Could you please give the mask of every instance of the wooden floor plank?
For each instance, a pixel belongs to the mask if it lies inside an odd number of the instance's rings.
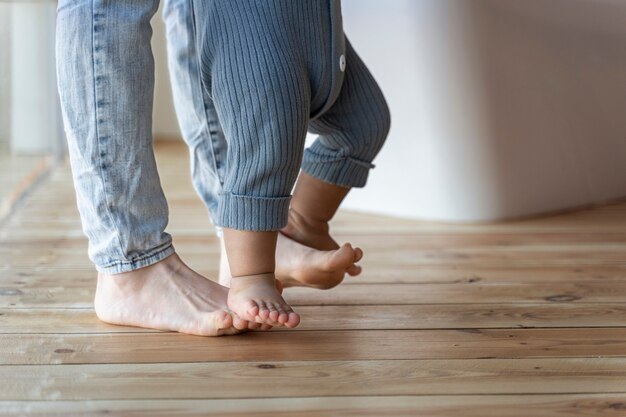
[[[0,366],[0,380],[12,380],[0,393],[0,400],[20,400],[143,399],[252,398],[312,396],[487,394],[619,393],[626,393],[626,358],[588,358],[582,359],[561,358],[557,359],[429,360],[308,361],[288,362],[221,362],[102,365],[44,365]]]
[[[626,305],[621,303],[555,303],[542,305],[532,304],[494,304],[388,305],[364,306],[360,305],[318,306],[300,306],[296,308],[302,317],[302,324],[296,329],[291,330],[278,328],[274,331],[326,330],[421,329],[559,327],[626,327]],[[111,325],[100,322],[92,309],[28,309],[0,309],[0,333],[120,333],[142,331],[135,328]]]
[[[321,291],[302,288],[291,288],[285,291],[285,299],[294,306],[309,305],[358,305],[381,304],[393,305],[412,304],[475,304],[530,303],[545,304],[569,302],[580,303],[626,303],[626,281],[603,282],[591,281],[550,282],[516,282],[506,283],[471,281],[452,283],[417,283],[370,284],[364,283],[358,278],[346,278],[346,283],[330,291]],[[0,281],[0,309],[15,306],[22,308],[90,308],[93,304],[95,289],[95,281],[92,277],[71,279],[46,278],[39,276],[35,278]]]
[[[288,361],[394,359],[481,359],[580,357],[626,357],[626,328],[593,328],[585,330],[585,337],[581,338],[581,329],[507,329],[441,330],[319,331],[250,333],[236,337],[204,338],[172,333],[8,335],[0,339],[0,364],[22,365],[31,364],[80,364],[243,361]]]
[[[577,281],[590,281],[609,284],[626,280],[626,266],[614,265],[588,267],[575,265],[543,267],[525,266],[510,267],[462,266],[451,264],[432,266],[427,268],[381,265],[371,264],[356,278],[350,278],[345,282],[374,283],[384,284],[391,283],[431,283],[435,284],[446,283],[474,283],[478,282],[489,283],[553,283]],[[36,264],[18,268],[0,264],[0,282],[8,283],[28,281],[41,277],[60,284],[70,281],[81,280],[94,286],[96,273],[94,268],[88,264],[86,258],[82,265],[69,266],[65,265],[53,268],[45,264]],[[198,272],[209,278],[218,277],[217,261],[211,263],[205,259],[189,262]]]
[[[394,233],[381,234],[377,233],[368,234],[365,230],[357,234],[345,233],[335,233],[338,240],[354,239],[356,244],[365,244],[383,253],[411,248],[424,256],[436,259],[441,257],[446,258],[465,257],[454,254],[459,250],[486,255],[498,255],[502,253],[508,258],[521,258],[538,251],[542,257],[558,256],[572,252],[603,249],[622,251],[626,242],[626,232],[607,233],[603,232],[594,233],[588,232],[563,234],[550,232],[540,233],[533,232],[505,233],[496,233],[485,230],[481,234],[456,232],[452,225],[449,231],[435,234],[409,233],[400,234]],[[81,231],[72,237],[61,235],[20,238],[18,234],[11,238],[12,229],[5,229],[5,236],[0,245],[0,254],[11,254],[15,256],[28,255],[28,249],[37,254],[43,253],[52,244],[57,244],[61,252],[76,249],[83,249],[87,240]],[[193,253],[217,253],[220,249],[215,245],[217,239],[214,233],[204,234],[207,230],[200,227],[199,234],[183,233],[174,237],[178,248]],[[76,213],[64,213],[66,217],[64,224],[75,226]],[[38,218],[42,226],[49,220],[45,217]],[[63,215],[65,210],[55,214]]]
[[[528,283],[483,283],[479,281],[468,281],[455,283],[391,284],[359,284],[359,278],[346,278],[348,282],[333,291],[313,291],[309,289],[294,288],[286,291],[284,296],[295,305],[352,305],[385,304],[389,305],[402,304],[470,304],[535,303],[540,304],[570,302],[599,303],[626,303],[626,282],[604,282],[584,281]]]
[[[98,416],[171,417],[227,416],[232,417],[331,417],[352,417],[356,416],[375,417],[406,417],[425,416],[434,417],[451,416],[474,417],[599,417],[623,417],[626,406],[626,394],[553,394],[549,395],[489,395],[471,396],[467,395],[451,396],[400,396],[316,397],[252,399],[178,400],[101,400],[85,402],[67,401],[46,401],[0,402],[0,415],[17,415],[21,413],[44,414],[48,417]]]

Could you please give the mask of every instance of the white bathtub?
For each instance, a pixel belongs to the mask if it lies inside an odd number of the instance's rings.
[[[344,0],[343,9],[346,33],[379,81],[388,99],[392,113],[392,129],[387,145],[379,156],[366,189],[354,191],[346,202],[347,208],[414,218],[448,221],[484,221],[537,214],[595,203],[626,196],[626,0]]]

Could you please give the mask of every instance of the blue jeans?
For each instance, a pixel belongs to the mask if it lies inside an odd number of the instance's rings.
[[[164,16],[167,27],[169,64],[176,110],[183,136],[190,149],[193,183],[216,226],[248,230],[277,230],[286,224],[291,190],[300,169],[326,182],[349,187],[364,186],[373,159],[384,143],[389,127],[389,114],[384,98],[373,78],[342,33],[338,0],[304,0],[298,3],[283,3],[279,0],[238,1],[232,0],[170,0],[165,3]],[[89,255],[99,271],[110,274],[126,272],[155,263],[173,253],[170,235],[165,232],[169,212],[160,184],[152,148],[151,124],[154,80],[150,20],[157,8],[158,0],[60,0],[58,8],[57,39],[57,66],[60,94],[79,211],[84,231],[89,239]],[[304,139],[307,129],[320,135],[310,149],[304,150]]]

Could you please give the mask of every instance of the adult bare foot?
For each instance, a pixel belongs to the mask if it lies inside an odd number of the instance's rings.
[[[274,273],[266,273],[262,274],[232,277],[231,284],[228,294],[228,306],[240,317],[246,320],[259,323],[283,325],[290,328],[296,327],[300,321],[300,317],[285,301],[277,288]]]
[[[362,253],[358,248],[354,250],[350,244],[345,244],[338,249],[323,251],[308,247],[280,233],[277,238],[276,257],[276,277],[284,288],[299,286],[320,289],[329,289],[336,286],[342,282],[346,273],[355,277],[361,272],[361,268],[354,264],[362,257]],[[219,281],[222,286],[230,287],[231,276],[223,240],[221,240],[221,251]]]
[[[175,254],[155,264],[130,272],[112,275],[99,274],[94,306],[98,318],[105,322],[118,325],[133,326],[205,336],[232,335],[248,329],[259,329],[262,325],[248,322],[230,313],[227,306],[228,289],[205,278],[192,270]],[[268,329],[266,324],[262,329]]]

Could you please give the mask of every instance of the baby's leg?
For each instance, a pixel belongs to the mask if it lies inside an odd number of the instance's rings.
[[[224,237],[232,276],[228,300],[228,306],[241,317],[251,321],[273,324],[277,323],[289,327],[294,327],[298,325],[300,318],[283,299],[276,287],[274,253],[275,255],[277,232],[273,231],[249,231],[224,228]]]
[[[350,188],[326,182],[308,174],[303,170],[298,177],[289,214],[289,221],[287,226],[283,229],[283,233],[304,244],[322,250],[332,250],[339,247],[336,241],[329,234],[329,222],[334,216],[339,206],[350,190]]]
[[[163,14],[167,29],[169,71],[176,111],[183,138],[189,147],[193,185],[209,211],[211,219],[216,223],[218,202],[221,194],[227,148],[227,143],[215,107],[213,100],[201,86],[200,70],[197,56],[191,4],[184,1],[169,0],[165,2]],[[360,269],[354,264],[354,249],[348,245],[336,250],[322,251],[305,246],[279,233],[276,251],[276,276],[285,287],[294,286],[311,286],[317,288],[330,288],[340,283],[346,273],[356,275]],[[231,278],[222,235],[219,231],[221,250],[219,280],[220,284],[230,287]]]
[[[333,249],[339,247],[331,237],[329,231],[329,223],[341,203],[351,188],[364,186],[370,169],[374,167],[372,161],[383,145],[390,127],[390,115],[384,98],[375,80],[347,40],[346,41],[346,69],[342,90],[333,106],[325,113],[308,124],[311,131],[320,135],[312,146],[305,151],[302,172],[299,177],[294,192],[289,215],[289,225],[282,231],[295,240],[308,246],[320,249]],[[359,257],[363,253],[357,250]]]
[[[223,188],[217,211],[217,222],[224,230],[225,245],[232,278],[228,301],[229,307],[244,319],[273,324],[276,322],[291,327],[298,325],[299,317],[284,300],[275,287],[275,256],[278,231],[286,225],[292,189],[300,167],[309,115],[310,88],[306,65],[289,31],[296,26],[287,14],[293,9],[282,2],[207,2],[195,1],[194,6],[198,29],[204,88],[211,93],[228,145]]]

